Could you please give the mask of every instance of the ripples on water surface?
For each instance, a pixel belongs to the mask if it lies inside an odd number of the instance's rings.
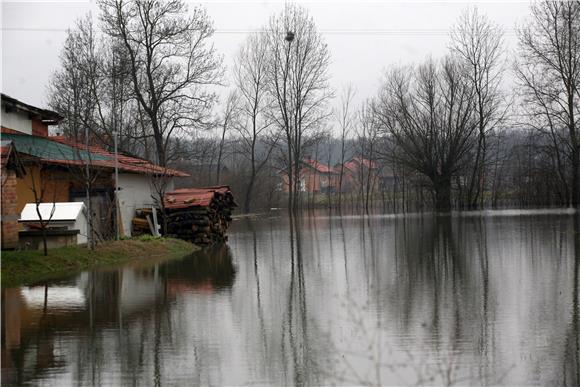
[[[579,309],[578,300],[580,248],[579,221],[565,211],[560,213],[524,212],[480,213],[449,217],[415,216],[339,217],[331,216],[303,217],[293,222],[284,217],[235,221],[229,244],[180,260],[150,266],[128,265],[115,271],[88,272],[42,286],[2,290],[2,384],[99,385],[227,385],[394,384],[398,385],[429,384],[579,385]]]

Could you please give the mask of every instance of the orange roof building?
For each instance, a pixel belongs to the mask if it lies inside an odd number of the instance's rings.
[[[52,202],[86,201],[86,181],[85,172],[87,164],[89,165],[91,185],[91,205],[95,219],[104,219],[101,225],[95,225],[95,232],[105,237],[111,233],[114,217],[120,217],[121,234],[131,236],[131,222],[136,209],[144,207],[156,207],[160,180],[164,181],[164,189],[170,190],[174,189],[173,178],[189,176],[185,173],[174,169],[163,167],[137,157],[120,153],[116,158],[115,154],[97,146],[88,146],[75,142],[62,136],[48,136],[48,126],[57,124],[64,118],[56,113],[29,105],[10,97],[2,95],[2,125],[1,129],[2,151],[2,176],[7,178],[5,191],[3,182],[2,208],[10,209],[11,213],[2,215],[3,232],[5,220],[17,218],[25,204],[35,202],[33,187],[42,188],[43,193],[42,202]],[[115,211],[115,184],[114,173],[116,163],[118,167],[119,211]],[[22,167],[20,171],[12,160],[17,155]],[[15,243],[3,243],[1,248],[13,248]]]

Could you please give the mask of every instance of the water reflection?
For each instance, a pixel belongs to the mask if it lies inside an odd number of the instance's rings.
[[[230,291],[236,274],[229,248],[220,246],[178,261],[142,267],[135,265],[114,271],[99,271],[83,273],[79,276],[41,287],[2,290],[2,383],[19,385],[44,379],[57,380],[67,384],[73,381],[91,385],[106,384],[115,380],[139,384],[143,381],[161,382],[161,357],[167,348],[182,349],[188,347],[178,339],[181,331],[188,328],[180,318],[171,315],[171,306],[189,293],[211,297]],[[140,372],[150,359],[153,364],[153,379]]]
[[[579,302],[580,280],[580,214],[576,214],[574,218],[574,246],[575,256],[573,273],[573,280],[571,284],[572,301],[571,305],[570,322],[565,336],[563,368],[563,372],[562,383],[569,386],[580,385],[580,306]]]
[[[46,382],[51,384],[226,385],[412,384],[421,383],[579,385],[578,293],[579,289],[580,221],[569,214],[526,213],[454,216],[331,216],[327,213],[294,218],[277,217],[235,221],[229,244],[187,259],[150,266],[128,266],[113,272],[92,272],[37,288],[5,289],[2,294],[2,375],[4,383]]]

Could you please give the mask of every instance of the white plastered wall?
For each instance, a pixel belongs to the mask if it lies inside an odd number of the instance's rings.
[[[7,128],[26,134],[31,135],[32,133],[32,122],[30,118],[28,118],[27,114],[19,112],[7,112],[2,109],[0,118],[1,126]]]
[[[146,175],[119,173],[119,204],[123,228],[123,234],[126,236],[131,236],[132,220],[135,215],[136,208],[151,207],[155,204],[153,197],[157,194],[151,182],[151,177]],[[166,191],[173,191],[174,184],[171,178],[167,185]]]

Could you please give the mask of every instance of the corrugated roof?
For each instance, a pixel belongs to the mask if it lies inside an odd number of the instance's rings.
[[[2,140],[0,142],[0,150],[1,160],[0,164],[3,168],[8,163],[10,156],[10,155],[12,148],[12,141]]]
[[[160,166],[143,159],[118,153],[118,168],[124,171],[136,173],[144,173],[184,177],[190,176],[189,174],[170,168]],[[97,146],[89,146],[89,150],[92,155],[98,155],[103,156],[107,159],[105,161],[99,160],[91,163],[97,166],[111,168],[115,168],[115,157],[114,153],[109,152],[102,148]],[[86,149],[86,145],[75,142],[62,136],[54,136],[50,138],[57,142],[73,147],[77,149],[82,148]]]
[[[179,189],[166,193],[164,197],[164,206],[168,209],[175,209],[193,207],[198,207],[196,206],[204,207],[209,206],[217,193],[226,195],[230,190],[229,186],[212,186],[214,187],[196,188],[187,188]]]
[[[75,148],[52,140],[46,137],[23,134],[2,133],[2,138],[10,140],[14,142],[19,152],[45,160],[74,160],[87,162],[86,160],[106,160],[109,158],[93,153],[90,154],[84,150]]]
[[[2,139],[7,139],[15,143],[19,152],[39,158],[43,162],[64,166],[71,165],[80,166],[85,165],[88,159],[93,167],[111,168],[115,168],[115,155],[99,147],[93,146],[89,146],[89,152],[87,152],[84,144],[77,143],[61,136],[48,137],[34,136],[22,134],[2,133]],[[144,174],[153,174],[184,177],[190,176],[183,172],[169,168],[165,168],[142,159],[121,154],[118,154],[118,166],[120,171]]]

